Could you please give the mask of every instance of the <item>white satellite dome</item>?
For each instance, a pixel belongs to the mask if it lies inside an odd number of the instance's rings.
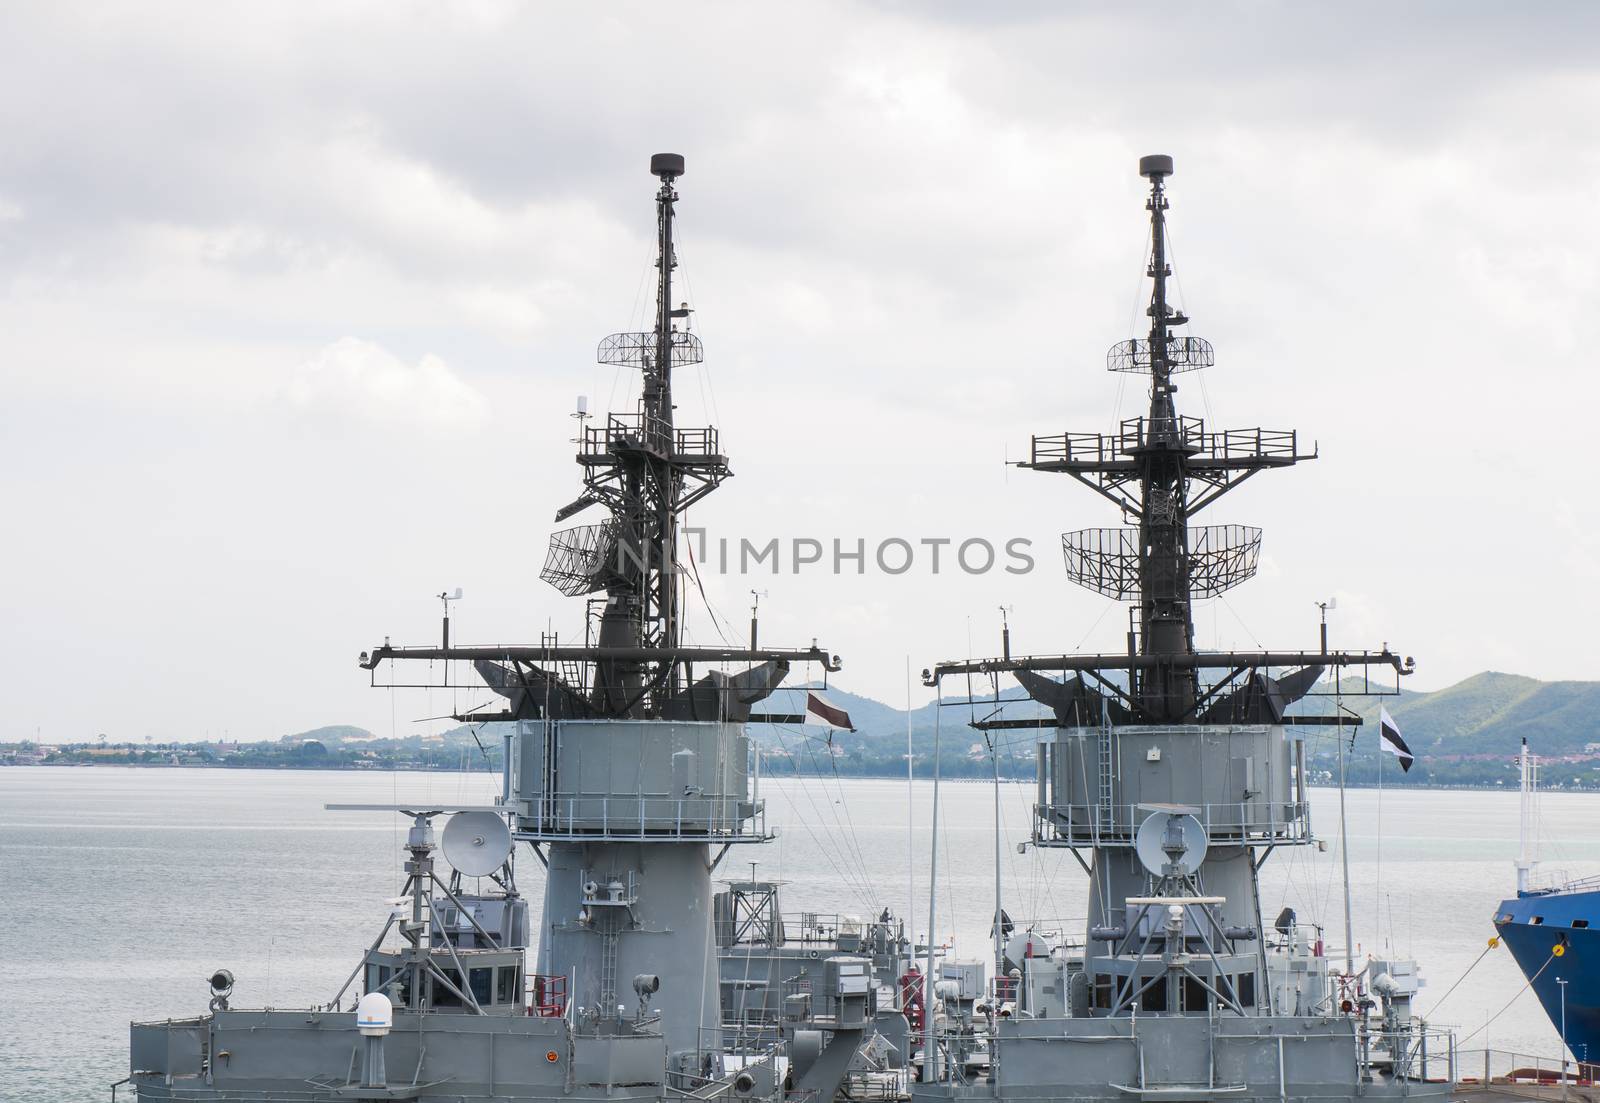
[[[358,1001],[356,1011],[356,1023],[361,1034],[365,1036],[384,1036],[390,1031],[393,1021],[393,1010],[391,1000],[381,992],[367,993]]]

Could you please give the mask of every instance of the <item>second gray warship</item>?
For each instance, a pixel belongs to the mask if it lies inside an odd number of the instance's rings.
[[[1175,376],[1213,364],[1211,344],[1180,332],[1189,319],[1170,302],[1166,213],[1170,156],[1143,157],[1150,225],[1148,334],[1110,347],[1107,369],[1149,376],[1148,410],[1110,432],[1034,436],[1024,468],[1068,475],[1119,508],[1129,527],[1081,529],[1062,537],[1068,573],[1080,585],[1130,606],[1126,650],[1110,654],[1012,656],[1007,642],[999,658],[942,663],[924,674],[931,687],[948,680],[987,683],[997,707],[979,729],[1041,728],[1031,845],[1069,851],[1090,879],[1089,912],[1080,939],[1056,939],[1040,931],[1005,932],[1003,910],[996,904],[995,978],[985,986],[981,963],[928,962],[932,989],[912,1098],[928,1102],[963,1099],[1194,1101],[1445,1097],[1454,1084],[1454,1038],[1412,1015],[1418,977],[1413,962],[1374,959],[1333,972],[1321,936],[1285,910],[1270,927],[1262,923],[1258,870],[1277,849],[1312,844],[1303,743],[1287,726],[1351,722],[1338,715],[1289,712],[1329,672],[1411,672],[1413,664],[1390,651],[1329,651],[1326,636],[1314,651],[1206,652],[1196,648],[1191,604],[1242,583],[1255,572],[1262,531],[1243,525],[1192,525],[1189,520],[1249,477],[1315,457],[1292,430],[1217,430],[1177,410]],[[1050,714],[1045,720],[1004,718],[1000,681],[1009,674]]]
[[[461,722],[501,724],[504,763],[499,800],[487,806],[341,806],[402,812],[411,817],[404,892],[349,977],[327,1005],[292,1010],[235,1007],[231,972],[213,974],[208,1014],[131,1026],[130,1080],[141,1101],[332,1101],[831,1100],[846,1077],[887,1069],[905,1052],[906,1021],[891,1005],[909,956],[903,930],[886,911],[871,921],[810,915],[786,922],[774,882],[735,879],[718,892],[712,878],[732,848],[770,840],[747,722],[804,722],[804,716],[751,715],[798,662],[834,672],[840,660],[818,648],[703,647],[684,644],[678,517],[730,476],[716,428],[675,425],[672,371],[703,356],[685,304],[674,305],[674,214],[683,157],[658,153],[649,166],[657,180],[657,281],[653,329],[609,335],[599,344],[599,361],[640,372],[637,409],[580,426],[581,493],[555,520],[601,505],[608,518],[554,533],[541,577],[568,596],[587,598],[583,645],[461,646],[450,642],[448,604],[439,646],[381,646],[359,657],[365,670],[426,662],[428,671],[469,669],[506,701],[503,710],[459,715]],[[526,844],[546,870],[543,914],[535,931],[514,873],[517,844]]]

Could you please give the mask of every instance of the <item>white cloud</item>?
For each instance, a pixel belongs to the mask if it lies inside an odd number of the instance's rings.
[[[1383,7],[1228,4],[1191,15],[1059,5],[823,1],[803,19],[758,5],[533,6],[478,0],[471,10],[352,2],[248,7],[165,0],[151,9],[19,4],[0,11],[0,387],[0,492],[39,538],[6,546],[4,567],[37,585],[0,597],[0,666],[17,674],[0,710],[24,731],[42,701],[60,735],[140,727],[192,736],[250,692],[208,653],[178,683],[163,657],[188,653],[218,608],[252,619],[253,662],[298,686],[252,718],[253,734],[278,734],[341,718],[387,729],[390,700],[351,685],[345,648],[433,632],[431,593],[461,583],[472,596],[460,638],[512,640],[581,624],[581,610],[527,573],[556,508],[574,497],[572,395],[624,410],[638,375],[592,363],[601,336],[646,324],[653,276],[651,152],[682,152],[679,275],[708,359],[676,387],[683,425],[717,422],[739,477],[695,509],[695,523],[758,540],[801,524],[816,539],[974,534],[1030,537],[1040,566],[1029,577],[706,577],[707,589],[734,626],[760,586],[764,638],[822,641],[847,659],[846,687],[899,700],[905,651],[921,666],[996,645],[998,603],[1012,604],[1015,647],[1122,647],[1126,614],[1062,578],[1058,533],[1119,522],[1109,506],[1069,480],[1009,469],[1035,434],[1108,429],[1143,404],[1138,381],[1104,374],[1104,349],[1140,328],[1145,220],[1138,154],[1171,152],[1179,291],[1220,364],[1182,381],[1181,406],[1221,426],[1292,426],[1323,444],[1323,461],[1249,482],[1200,521],[1264,526],[1262,577],[1211,607],[1207,638],[1312,647],[1316,598],[1355,593],[1336,639],[1353,648],[1388,640],[1416,656],[1428,688],[1478,671],[1505,640],[1501,668],[1592,677],[1598,593],[1587,423],[1600,383],[1583,361],[1585,308],[1600,292],[1600,229],[1570,212],[1590,202],[1600,70],[1590,55],[1600,8],[1421,2],[1396,21]],[[129,682],[83,687],[52,670],[43,641],[62,641]],[[1129,64],[1157,30],[1183,45],[1182,62],[1155,74]],[[308,649],[302,622],[275,622],[310,587],[327,627]],[[108,517],[126,538],[114,573],[92,549]],[[123,608],[155,578],[171,583],[159,611]],[[424,523],[446,510],[495,537]],[[115,645],[116,623],[147,626],[151,639]],[[659,57],[675,61],[670,95],[658,92]]]
[[[454,433],[478,428],[488,417],[490,403],[437,356],[425,355],[410,365],[377,344],[347,336],[323,348],[315,357],[300,366],[284,391],[288,401],[301,408],[337,417],[433,432]]]
[[[538,329],[546,320],[541,303],[549,300],[539,289],[523,287],[502,287],[491,284],[482,284],[458,289],[450,298],[470,323],[523,337]]]

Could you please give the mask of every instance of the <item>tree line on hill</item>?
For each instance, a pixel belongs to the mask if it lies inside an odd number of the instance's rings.
[[[1362,725],[1345,729],[1347,784],[1392,786],[1516,787],[1513,760],[1523,737],[1546,761],[1543,784],[1550,788],[1600,789],[1600,682],[1543,682],[1521,676],[1486,671],[1440,691],[1403,690],[1385,697],[1360,696],[1352,679],[1336,688],[1326,681],[1292,713],[1330,715],[1338,704],[1362,719]],[[834,687],[824,689],[829,701],[848,711],[856,731],[809,726],[751,724],[751,737],[763,751],[763,768],[769,775],[906,776],[908,752],[916,777],[931,778],[937,749],[941,776],[958,778],[1032,778],[1038,737],[1049,729],[1022,727],[981,732],[970,723],[997,715],[1025,721],[1045,716],[1016,686],[989,700],[949,699],[907,711]],[[250,768],[499,770],[501,739],[494,726],[459,727],[434,735],[387,739],[350,726],[331,726],[263,742],[142,743],[99,740],[56,747],[27,742],[0,745],[0,764],[209,765]],[[1338,775],[1338,728],[1317,726],[1297,729],[1307,743],[1308,770],[1312,783],[1334,783]],[[1409,773],[1379,751],[1376,722],[1380,705],[1392,714],[1417,758]],[[782,690],[766,708],[770,713],[802,713],[804,687]]]

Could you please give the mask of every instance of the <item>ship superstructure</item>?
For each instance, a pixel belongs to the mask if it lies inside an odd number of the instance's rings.
[[[132,1079],[141,1100],[534,1100],[831,1097],[873,1028],[881,982],[899,974],[887,939],[834,938],[809,945],[803,970],[766,970],[760,994],[743,993],[765,1012],[758,1035],[723,1028],[734,997],[718,959],[738,942],[716,927],[721,909],[711,878],[732,847],[769,840],[746,723],[797,662],[835,672],[840,661],[820,648],[695,647],[683,642],[684,573],[677,559],[679,517],[731,475],[715,428],[676,425],[672,371],[703,356],[687,307],[673,296],[676,183],[686,167],[680,155],[659,153],[651,159],[657,220],[656,297],[651,330],[613,334],[599,344],[599,361],[639,372],[638,406],[579,427],[582,494],[557,512],[558,523],[598,505],[606,518],[554,533],[542,577],[564,594],[587,599],[585,642],[570,646],[549,635],[535,645],[463,646],[450,641],[448,609],[439,646],[380,646],[359,658],[367,671],[403,669],[470,670],[506,701],[502,710],[458,715],[461,722],[502,724],[505,769],[500,800],[490,806],[395,807],[411,816],[405,892],[351,977],[327,1006],[295,1011],[235,1009],[219,972],[209,1015],[132,1027]],[[515,844],[529,846],[546,871],[543,914],[535,930],[514,879]],[[489,880],[488,892],[467,893],[461,875]],[[434,864],[440,842],[453,874],[445,878]],[[537,968],[526,970],[525,951],[537,943]]]
[[[1189,320],[1170,300],[1167,231],[1169,156],[1143,157],[1151,238],[1147,334],[1110,347],[1107,368],[1149,377],[1148,408],[1113,431],[1034,436],[1024,468],[1069,476],[1118,508],[1126,527],[1079,529],[1062,537],[1072,581],[1130,606],[1125,651],[1085,655],[1011,656],[940,664],[925,675],[930,686],[951,678],[995,682],[1010,674],[1053,715],[1046,721],[992,719],[979,728],[1045,727],[1039,742],[1032,845],[1069,851],[1090,878],[1089,909],[1080,946],[996,953],[1003,977],[987,991],[955,973],[937,979],[915,1095],[1141,1100],[1271,1099],[1443,1094],[1451,1041],[1410,1015],[1415,976],[1408,963],[1371,963],[1362,988],[1334,989],[1319,934],[1299,928],[1291,913],[1264,927],[1258,885],[1260,865],[1279,848],[1311,844],[1303,744],[1284,725],[1319,721],[1289,713],[1328,671],[1410,673],[1413,664],[1384,648],[1368,651],[1304,651],[1206,652],[1196,649],[1192,605],[1244,582],[1256,569],[1262,532],[1239,524],[1197,525],[1192,519],[1250,477],[1316,457],[1290,430],[1217,430],[1178,409],[1178,376],[1213,365],[1212,345],[1185,332]]]

